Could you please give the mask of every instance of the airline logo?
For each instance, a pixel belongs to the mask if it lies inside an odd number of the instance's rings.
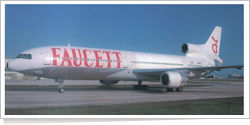
[[[212,39],[214,43],[212,45],[212,50],[216,55],[218,52],[218,47],[217,43],[218,45],[218,40],[215,40],[215,39],[212,35]]]
[[[77,67],[88,67],[107,68],[121,68],[121,61],[120,59],[121,53],[116,51],[97,50],[85,49],[79,49],[69,48],[71,49],[63,48],[51,48],[52,52],[53,60],[53,66],[67,66],[72,67],[70,66]]]

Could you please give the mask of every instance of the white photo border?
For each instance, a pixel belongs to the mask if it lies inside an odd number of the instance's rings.
[[[215,119],[219,118],[228,119],[249,119],[249,63],[249,1],[1,1],[1,63],[1,118],[175,118],[179,118],[183,119],[190,118],[199,118],[204,119],[211,118]],[[110,4],[162,4],[183,4],[187,5],[192,4],[192,5],[199,4],[209,4],[213,5],[222,4],[239,4],[244,6],[244,84],[244,98],[244,115],[5,115],[5,64],[3,63],[5,60],[5,8],[6,4],[62,4],[101,4],[105,5]]]

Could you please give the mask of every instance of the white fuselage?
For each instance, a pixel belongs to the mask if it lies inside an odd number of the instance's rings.
[[[177,56],[161,54],[146,53],[126,51],[111,50],[90,48],[55,46],[51,47],[45,47],[33,49],[28,50],[21,53],[21,57],[24,56],[24,58],[17,58],[13,60],[8,63],[9,68],[17,71],[47,78],[60,79],[91,80],[158,80],[161,78],[151,78],[137,75],[133,73],[133,69],[166,69],[185,68],[192,67],[213,66],[215,65],[214,61],[204,58],[192,58],[185,56]],[[204,76],[212,71],[205,71],[193,72],[189,72],[191,74],[190,78],[199,77]],[[183,72],[187,72],[189,71],[181,71]]]

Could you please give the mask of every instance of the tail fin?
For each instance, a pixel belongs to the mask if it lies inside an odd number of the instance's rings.
[[[218,62],[222,63],[222,59],[220,59],[219,54],[220,49],[221,37],[222,28],[218,26],[216,26],[210,36],[205,44],[203,44],[204,50],[207,51],[207,52],[211,57],[217,61],[220,61]]]

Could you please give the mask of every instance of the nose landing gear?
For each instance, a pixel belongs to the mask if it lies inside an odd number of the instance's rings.
[[[58,88],[58,92],[60,93],[64,93],[64,83],[63,85],[64,80],[62,79],[54,79],[56,80],[54,81],[59,83]]]

